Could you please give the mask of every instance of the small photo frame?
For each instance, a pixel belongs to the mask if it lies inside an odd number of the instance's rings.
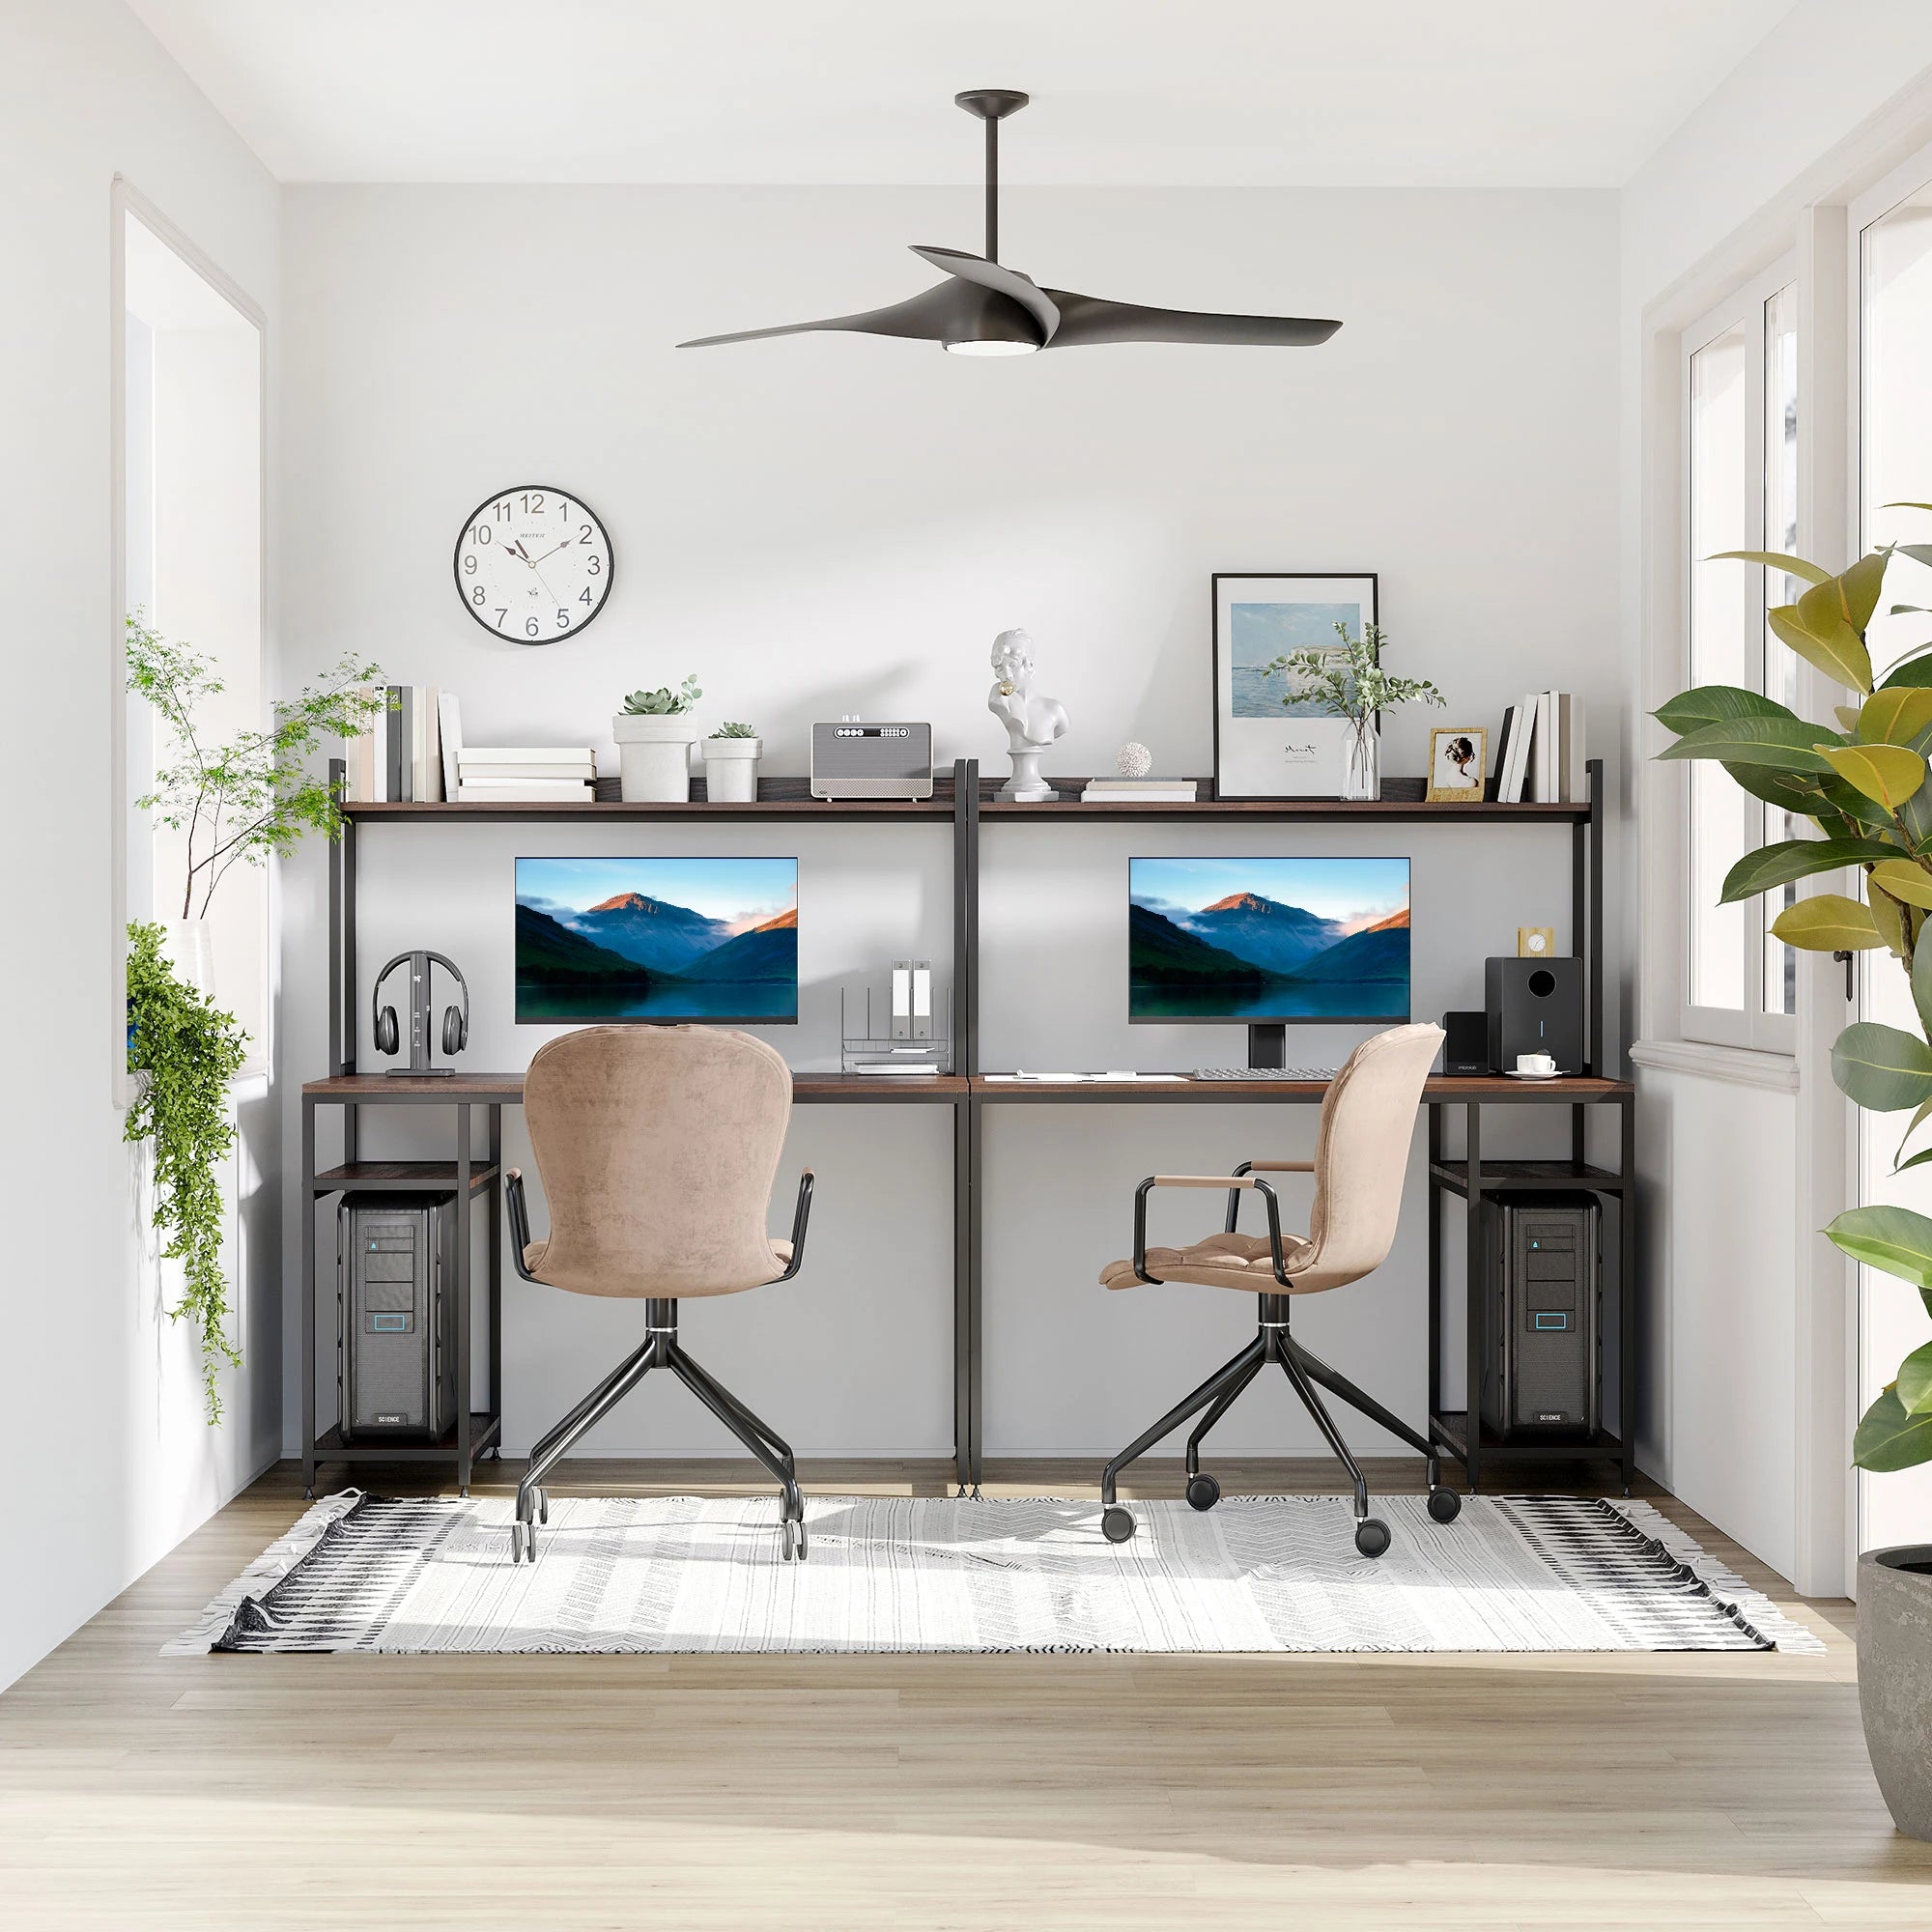
[[[1211,578],[1215,776],[1218,798],[1339,797],[1349,724],[1293,696],[1292,679],[1271,666],[1293,651],[1339,649],[1335,624],[1343,623],[1351,637],[1378,621],[1376,574],[1216,574]]]
[[[1484,800],[1488,766],[1488,731],[1486,727],[1438,727],[1432,730],[1426,797],[1429,802],[1474,803]]]

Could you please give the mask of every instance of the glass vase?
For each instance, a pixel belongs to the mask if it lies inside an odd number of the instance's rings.
[[[1372,802],[1379,799],[1378,734],[1373,717],[1350,722],[1345,737],[1340,796],[1344,802]]]

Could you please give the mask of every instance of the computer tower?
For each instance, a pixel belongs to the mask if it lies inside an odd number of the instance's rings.
[[[1505,1438],[1533,1440],[1540,1435],[1583,1437],[1597,1431],[1601,1418],[1601,1203],[1585,1191],[1486,1193],[1482,1198],[1485,1244],[1492,1274],[1481,1406],[1483,1424]]]
[[[340,1424],[345,1440],[439,1438],[454,1425],[456,1388],[454,1271],[457,1198],[453,1193],[354,1193],[343,1196],[338,1214],[339,1356]]]

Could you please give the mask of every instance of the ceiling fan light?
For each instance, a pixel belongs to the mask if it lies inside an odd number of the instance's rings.
[[[1021,355],[1037,352],[1041,345],[1026,340],[987,339],[972,339],[945,342],[943,346],[947,352],[957,355],[986,357]]]

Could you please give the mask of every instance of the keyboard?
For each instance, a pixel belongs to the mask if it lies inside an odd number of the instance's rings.
[[[1243,1066],[1200,1067],[1192,1070],[1189,1078],[1206,1081],[1330,1081],[1336,1077],[1337,1069],[1332,1066],[1293,1065],[1276,1068],[1255,1068]]]

